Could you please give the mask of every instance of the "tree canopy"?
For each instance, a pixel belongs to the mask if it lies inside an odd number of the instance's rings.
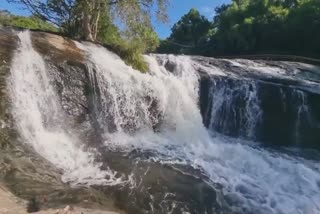
[[[191,9],[188,13],[181,18],[173,27],[172,29],[172,33],[170,37],[172,40],[186,44],[195,46],[206,34],[210,28],[210,22],[195,9]]]
[[[176,33],[174,27],[170,36],[167,40],[162,41],[159,52],[195,54],[199,54],[211,56],[213,55],[256,54],[265,53],[294,54],[319,57],[320,53],[320,0],[234,0],[229,4],[225,4],[215,9],[216,14],[211,23],[210,27],[205,33],[201,31],[195,31],[192,37],[197,40],[193,42],[198,48],[192,47],[188,48],[172,44],[168,45],[169,41],[174,41],[178,44],[178,41],[185,42],[180,35]],[[183,23],[190,12],[176,24]],[[192,28],[192,26],[187,27]]]
[[[208,39],[208,32],[211,27],[210,21],[199,13],[199,11],[195,9],[191,9],[188,13],[181,18],[172,28],[172,32],[169,38],[163,41],[160,49],[164,52],[169,51],[174,51],[174,53],[180,53],[195,52],[195,48]]]

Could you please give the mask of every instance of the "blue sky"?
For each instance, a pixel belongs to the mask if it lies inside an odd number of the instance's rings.
[[[169,11],[170,19],[169,23],[165,24],[159,23],[154,20],[154,25],[156,30],[161,38],[165,38],[170,35],[171,27],[185,14],[192,8],[196,8],[197,9],[210,20],[214,17],[214,8],[224,3],[230,3],[232,0],[171,0],[171,3],[169,7]],[[23,15],[28,15],[27,11],[21,9],[21,6],[13,4],[9,4],[4,0],[0,0],[0,9],[6,9],[14,14]]]
[[[154,25],[158,33],[161,38],[165,38],[170,35],[171,29],[174,23],[175,23],[185,14],[191,9],[194,8],[199,10],[201,14],[205,16],[211,21],[214,15],[214,8],[221,5],[225,3],[226,4],[231,2],[231,0],[172,0],[169,9],[170,20],[168,24],[163,24],[155,22]]]

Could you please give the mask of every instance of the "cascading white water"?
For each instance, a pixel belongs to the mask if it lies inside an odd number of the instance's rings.
[[[9,79],[9,88],[13,106],[12,112],[16,121],[17,127],[26,143],[33,147],[35,151],[54,164],[60,169],[62,169],[64,173],[62,177],[63,181],[81,185],[102,184],[115,185],[123,182],[119,176],[117,177],[116,173],[112,171],[100,171],[100,164],[94,163],[94,155],[88,152],[83,151],[81,146],[78,142],[76,137],[72,132],[71,128],[65,125],[63,112],[60,105],[60,102],[51,83],[49,72],[43,59],[33,48],[30,36],[30,32],[26,31],[18,34],[20,41],[18,49],[15,53],[11,65],[11,75]]]
[[[303,91],[298,90],[294,90],[294,93],[296,97],[296,100],[299,102],[297,106],[297,112],[295,128],[295,139],[298,143],[300,139],[299,131],[301,127],[303,122],[309,122],[310,124],[309,109],[307,103],[308,102],[307,97]]]
[[[154,56],[145,56],[151,68],[149,74],[142,74],[128,66],[118,57],[104,48],[88,44],[76,44],[88,53],[88,65],[92,84],[95,85],[97,106],[95,110],[97,114],[98,122],[105,132],[105,145],[111,149],[130,150],[137,148],[155,151],[163,155],[156,160],[161,162],[187,164],[203,169],[210,178],[212,182],[221,184],[226,197],[236,211],[239,207],[245,207],[252,213],[292,213],[315,214],[320,213],[320,174],[319,163],[257,148],[253,148],[232,138],[211,137],[203,125],[198,103],[199,77],[194,67],[197,62],[192,61],[190,57],[180,56],[163,56],[163,64],[159,64]],[[29,32],[19,33],[20,45],[13,58],[11,68],[11,76],[8,82],[13,105],[12,111],[16,120],[18,128],[25,142],[34,148],[38,153],[64,171],[63,180],[78,184],[90,184],[109,185],[122,184],[125,182],[114,171],[103,171],[99,169],[100,165],[94,162],[94,154],[83,150],[71,128],[63,121],[65,117],[50,78],[49,70],[41,56],[33,50]],[[246,106],[247,110],[254,113],[257,102],[254,88],[249,90],[246,88],[248,103],[253,103],[252,107]],[[168,59],[175,65],[173,72],[169,72],[164,65]],[[248,114],[250,121],[253,115]]]
[[[232,129],[239,129],[239,135],[243,137],[248,137],[251,139],[255,139],[256,128],[262,117],[263,113],[260,106],[260,101],[258,95],[258,86],[254,81],[250,80],[245,80],[231,84],[226,81],[222,81],[218,76],[217,79],[213,78],[211,79],[212,83],[209,91],[210,95],[209,99],[211,104],[210,108],[210,116],[207,112],[208,122],[208,126],[209,130],[215,130],[215,127],[219,129],[222,133],[228,133]],[[230,123],[234,127],[230,128]]]
[[[103,107],[104,115],[111,115],[104,117],[105,121],[100,121],[103,125],[109,122],[114,123],[117,128],[117,132],[106,132],[106,137],[113,140],[107,143],[114,144],[120,143],[123,147],[128,146],[127,142],[124,142],[124,136],[129,139],[142,143],[148,144],[149,138],[145,136],[154,137],[153,130],[150,119],[153,117],[151,108],[156,108],[156,112],[163,112],[159,119],[161,135],[171,136],[176,136],[186,144],[197,141],[201,142],[198,136],[206,136],[207,132],[203,129],[201,116],[198,107],[194,103],[198,95],[198,75],[193,71],[189,59],[184,57],[178,58],[172,57],[177,62],[178,68],[174,74],[170,73],[162,67],[159,67],[153,57],[145,57],[150,63],[150,74],[143,74],[126,65],[119,57],[104,48],[95,46],[90,44],[83,45],[78,43],[78,47],[87,51],[90,62],[88,67],[95,70],[98,87],[101,93],[101,100]],[[124,124],[131,124],[142,133],[138,140],[137,133],[134,138],[124,133]],[[156,100],[156,106],[152,106],[151,100]],[[185,132],[194,133],[194,135],[185,136]],[[166,143],[170,144],[175,141],[169,141]],[[161,142],[158,146],[163,146]],[[174,131],[175,135],[170,134]],[[111,121],[108,118],[113,117]]]
[[[212,182],[221,184],[225,195],[234,207],[235,211],[241,207],[252,213],[299,213],[309,214],[320,213],[320,170],[317,163],[292,157],[282,154],[252,147],[239,143],[236,139],[217,137],[211,138],[202,124],[202,120],[198,106],[198,75],[193,66],[196,62],[185,56],[163,56],[169,60],[175,62],[175,68],[173,72],[167,71],[163,64],[159,64],[153,55],[145,57],[150,66],[150,73],[142,74],[128,66],[117,56],[103,48],[88,44],[78,44],[78,47],[83,49],[87,52],[89,61],[88,63],[92,70],[92,75],[96,75],[98,87],[101,93],[102,111],[106,111],[104,115],[113,115],[112,121],[118,129],[111,132],[106,128],[106,140],[105,145],[111,149],[131,150],[135,148],[146,149],[151,149],[163,155],[158,161],[169,163],[173,158],[185,160],[179,162],[189,164],[196,168],[202,168],[210,178]],[[157,100],[157,110],[162,112],[159,131],[154,133],[150,120],[149,99],[144,99],[148,97]],[[123,126],[129,122],[139,128],[134,133],[126,133]],[[104,117],[102,124],[106,124],[108,117]],[[166,155],[169,160],[163,159]],[[249,99],[253,98],[249,95]]]

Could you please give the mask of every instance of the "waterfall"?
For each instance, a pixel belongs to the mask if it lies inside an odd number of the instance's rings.
[[[295,96],[297,101],[298,101],[296,113],[297,117],[296,115],[295,132],[295,139],[298,144],[301,140],[300,139],[300,131],[303,126],[303,125],[308,124],[310,123],[310,119],[309,112],[308,102],[306,94],[303,91],[297,90],[294,91],[294,96]]]
[[[81,185],[104,184],[118,184],[122,182],[115,172],[111,171],[104,171],[100,170],[100,164],[94,162],[94,154],[84,151],[76,136],[73,133],[71,128],[66,125],[65,116],[61,108],[59,99],[53,87],[48,69],[42,57],[33,49],[31,39],[30,32],[27,31],[18,33],[20,43],[18,49],[15,53],[11,65],[11,75],[9,79],[9,89],[13,104],[12,111],[18,128],[24,140],[24,142],[33,147],[35,151],[55,165],[64,172],[62,177],[63,181]]]
[[[224,194],[235,212],[240,211],[240,207],[243,212],[264,213],[320,213],[320,208],[318,202],[320,198],[319,190],[320,174],[315,162],[300,159],[298,164],[295,158],[280,153],[252,147],[232,138],[218,136],[212,138],[203,124],[198,104],[199,96],[199,78],[198,73],[191,58],[186,56],[145,56],[151,71],[147,74],[142,74],[128,66],[117,56],[104,48],[88,44],[78,44],[78,47],[86,51],[88,58],[88,63],[95,76],[100,93],[104,114],[112,114],[116,131],[105,130],[105,144],[108,148],[128,151],[138,148],[142,150],[151,150],[159,153],[159,158],[152,157],[152,161],[157,161],[168,164],[186,164],[205,171],[212,182],[221,184],[224,188]],[[260,104],[256,94],[256,86],[251,82],[242,89],[243,96],[247,102],[244,107],[245,123],[249,130],[254,128],[254,124],[260,114],[259,109]],[[149,97],[157,101],[157,111],[162,112],[159,121],[159,129],[155,132],[149,122],[150,112],[146,106],[150,106],[150,100],[144,97]],[[133,119],[134,126],[139,128],[134,132],[126,132],[122,125]],[[218,91],[212,99],[228,99],[225,94]],[[168,61],[175,65],[169,70],[165,67]],[[110,117],[105,117],[101,123],[108,123]]]
[[[106,140],[110,144],[117,144],[115,148],[124,147],[138,146],[138,144],[145,144],[150,145],[160,137],[154,134],[154,129],[159,132],[168,145],[161,143],[155,142],[155,145],[162,146],[168,146],[174,142],[169,140],[165,136],[174,137],[181,143],[180,146],[197,141],[201,142],[198,136],[206,136],[208,135],[202,124],[201,114],[197,105],[198,93],[198,79],[199,77],[190,64],[190,60],[185,57],[176,58],[172,56],[172,59],[176,60],[177,68],[174,73],[169,72],[162,66],[158,65],[156,59],[150,56],[145,56],[150,65],[150,74],[143,74],[126,65],[119,57],[102,47],[95,46],[90,44],[81,44],[77,43],[78,47],[86,51],[88,55],[88,66],[92,79],[97,79],[94,83],[99,95],[98,102],[101,110],[97,114],[100,125],[104,127],[105,137],[113,140]],[[137,144],[131,144],[125,140],[135,141]],[[135,131],[134,137],[127,133]]]
[[[145,161],[177,165],[190,166],[202,172],[208,179],[208,183],[213,186],[217,183],[221,186],[224,198],[234,213],[289,213],[304,213],[309,214],[320,213],[320,170],[317,162],[275,151],[253,146],[242,140],[220,135],[211,135],[203,123],[199,107],[200,77],[197,67],[201,66],[189,56],[157,55],[144,56],[150,67],[150,72],[143,74],[126,65],[119,57],[101,46],[85,43],[75,44],[86,53],[89,82],[92,89],[92,113],[102,133],[104,146],[111,151],[129,152],[138,149],[142,151],[152,151],[155,155]],[[63,171],[63,180],[74,184],[87,185],[121,185],[128,182],[114,171],[101,169],[101,164],[95,162],[95,154],[84,149],[74,131],[64,120],[65,116],[50,76],[50,70],[41,56],[33,49],[29,32],[23,32],[19,34],[20,43],[12,61],[9,82],[14,115],[18,129],[26,144],[32,146],[34,150]],[[259,122],[261,101],[258,96],[259,88],[255,83],[248,81],[243,85],[237,85],[236,82],[223,88],[224,81],[219,81],[216,77],[215,84],[220,86],[212,91],[210,104],[214,110],[210,114],[210,126],[221,126],[215,121],[222,117],[228,117],[233,114],[232,106],[240,103],[243,107],[232,120],[236,119],[241,122],[242,130],[247,136],[253,136],[255,125]],[[212,73],[222,73],[219,68],[212,66]],[[228,113],[222,111],[222,106],[228,109]],[[298,115],[302,116],[303,108]],[[233,101],[239,99],[238,103]]]
[[[254,81],[250,80],[239,81],[215,77],[211,79],[211,86],[209,90],[210,113],[208,111],[206,116],[209,120],[207,125],[210,130],[215,130],[225,134],[230,134],[236,136],[243,136],[255,140],[257,130],[263,114],[258,95],[258,85]]]

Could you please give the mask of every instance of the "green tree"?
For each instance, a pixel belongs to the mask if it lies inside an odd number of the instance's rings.
[[[183,16],[172,28],[172,32],[168,39],[163,41],[162,42],[161,46],[158,50],[163,52],[167,51],[175,53],[183,53],[192,52],[196,51],[196,47],[200,46],[206,41],[208,33],[211,27],[211,22],[210,22],[195,9],[191,9],[188,13]]]
[[[216,51],[219,53],[231,53],[235,54],[244,53],[270,53],[274,52],[283,53],[305,54],[309,55],[318,52],[319,42],[318,37],[319,35],[319,15],[320,5],[318,0],[254,0],[247,0],[242,2],[234,1],[227,9],[218,14],[219,18],[218,22],[216,23],[218,30],[214,38],[218,48]]]
[[[170,40],[188,45],[192,45],[195,46],[201,39],[201,38],[205,37],[207,33],[210,28],[211,24],[204,16],[200,15],[199,11],[195,9],[191,9],[188,13],[181,18],[173,27],[172,29],[172,33],[169,38]]]
[[[106,15],[113,21],[120,21],[125,26],[127,31],[134,31],[141,24],[152,29],[151,22],[151,15],[155,14],[159,20],[164,21],[167,19],[167,6],[169,2],[168,0],[49,0],[45,1],[33,0],[7,0],[10,2],[20,3],[32,12],[32,14],[42,19],[52,23],[61,28],[66,33],[74,35],[78,34],[85,39],[91,41],[95,41],[99,33],[101,21]]]
[[[289,54],[320,57],[320,16],[320,0],[232,0],[231,4],[225,4],[215,9],[215,16],[208,30],[205,26],[204,31],[198,30],[199,22],[190,20],[201,20],[201,16],[197,11],[192,10],[187,14],[183,16],[179,22],[174,25],[171,36],[166,40],[162,41],[158,51],[162,53],[174,53],[197,54],[210,56],[215,55],[261,54]],[[180,44],[189,45],[184,46]]]
[[[293,35],[287,37],[287,40],[294,52],[301,52],[305,54],[309,54],[311,53],[316,56],[320,57],[320,39],[319,41],[320,35],[320,1],[316,0],[306,0],[304,1],[300,1],[300,4],[293,8],[288,15],[287,28],[288,35]]]
[[[8,1],[22,4],[35,16],[41,19],[52,23],[56,26],[65,34],[73,38],[82,39],[93,41],[102,42],[118,54],[129,64],[135,68],[143,71],[147,71],[147,64],[143,61],[142,53],[153,51],[159,44],[159,39],[151,24],[151,17],[156,16],[158,20],[164,22],[168,19],[167,12],[167,7],[170,0],[48,0],[44,1],[38,0],[6,0]]]
[[[217,14],[214,19],[214,26],[217,32],[211,36],[211,47],[211,54],[233,54],[268,53],[286,53],[297,54],[301,53],[309,55],[316,52],[315,48],[319,42],[315,39],[319,28],[317,22],[319,15],[317,12],[320,8],[317,0],[235,0],[229,5],[224,5],[216,10]],[[300,46],[301,41],[305,43]],[[310,47],[314,47],[314,50]]]

